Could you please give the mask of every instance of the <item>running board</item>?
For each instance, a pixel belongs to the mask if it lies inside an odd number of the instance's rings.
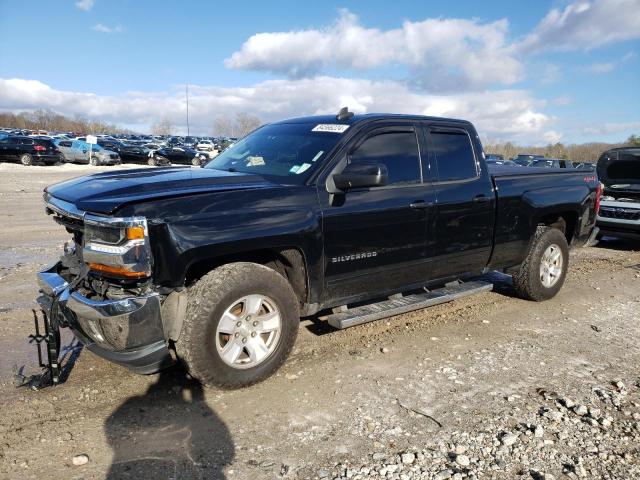
[[[400,297],[394,296],[388,300],[356,307],[349,309],[344,309],[326,317],[329,324],[335,328],[342,329],[366,323],[447,302],[494,289],[492,283],[481,281],[471,281],[471,282],[455,284],[427,292]]]

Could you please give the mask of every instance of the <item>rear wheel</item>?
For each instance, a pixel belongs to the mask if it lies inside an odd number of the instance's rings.
[[[22,165],[29,166],[33,165],[33,159],[31,155],[27,153],[20,155],[20,161]]]
[[[556,295],[564,283],[568,267],[569,255],[569,249],[566,237],[559,229],[541,226],[537,229],[530,245],[527,257],[513,277],[514,288],[519,297],[529,300],[540,301],[550,299]]]
[[[288,357],[296,338],[299,324],[299,311],[297,299],[290,285],[284,277],[268,267],[252,263],[239,262],[222,266],[208,273],[190,289],[188,307],[181,334],[176,344],[177,353],[192,375],[203,383],[228,388],[237,388],[247,386],[263,380],[273,374]]]

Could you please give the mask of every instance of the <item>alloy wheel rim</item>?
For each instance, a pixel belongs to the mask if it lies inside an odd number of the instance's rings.
[[[540,265],[540,279],[543,286],[547,288],[553,287],[559,280],[562,274],[563,262],[563,258],[562,251],[558,245],[552,244],[543,253]]]
[[[265,295],[257,294],[251,294],[234,301],[224,312],[216,329],[215,340],[217,352],[224,363],[234,368],[241,369],[252,368],[264,362],[273,354],[279,342],[282,326],[281,314],[274,301]]]

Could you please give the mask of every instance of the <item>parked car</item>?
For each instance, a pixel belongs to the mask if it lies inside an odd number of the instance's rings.
[[[119,153],[121,159],[123,163],[148,164],[150,156],[152,151],[150,149],[143,146],[129,145],[125,145],[120,148]]]
[[[603,153],[598,160],[597,167],[598,176],[604,187],[604,194],[602,198],[600,211],[597,220],[601,235],[610,235],[635,239],[640,239],[640,148],[623,147],[609,150]]]
[[[504,160],[504,156],[500,154],[486,153],[485,156],[485,160],[488,161],[502,161]]]
[[[76,163],[89,164],[94,166],[103,165],[117,165],[121,163],[120,156],[115,152],[105,149],[97,144],[91,146],[83,140],[65,140],[59,139],[55,141],[63,156],[66,163]]]
[[[555,168],[574,169],[573,162],[568,160],[548,158],[533,160],[528,166],[532,167],[543,168]]]
[[[98,137],[97,141],[100,146],[106,149],[120,154],[121,149],[125,147],[126,144],[116,139],[110,138]]]
[[[506,160],[500,155],[486,155],[486,156],[485,160],[488,165],[495,165],[512,166],[516,167],[521,166],[511,160]]]
[[[154,151],[151,157],[149,157],[148,163],[153,166],[173,164],[198,166],[202,164],[202,159],[195,150],[185,147],[168,146],[155,151]]]
[[[52,165],[61,162],[63,159],[60,151],[52,140],[25,136],[17,136],[9,135],[0,138],[0,159],[8,161],[18,161],[26,166],[42,163],[46,165]]]
[[[201,139],[196,146],[196,150],[201,151],[212,151],[216,149],[213,141],[206,139]]]
[[[260,127],[200,169],[174,167],[86,176],[50,186],[45,191],[46,210],[72,234],[75,248],[67,248],[60,262],[39,273],[40,306],[59,323],[72,329],[90,351],[144,374],[170,366],[173,348],[194,377],[207,384],[236,388],[263,380],[276,371],[292,351],[301,317],[334,308],[326,321],[335,328],[345,328],[491,289],[490,282],[467,279],[495,269],[513,274],[513,288],[519,297],[539,302],[554,297],[563,285],[568,267],[570,245],[583,245],[593,235],[600,185],[595,176],[568,169],[487,168],[475,128],[467,121],[404,115],[354,115],[342,109],[339,115],[298,118]]]
[[[517,156],[512,159],[515,163],[521,166],[530,166],[531,163],[536,160],[543,159],[544,159],[544,155],[532,154],[518,154]]]

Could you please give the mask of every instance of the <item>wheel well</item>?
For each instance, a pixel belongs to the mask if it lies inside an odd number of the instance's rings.
[[[562,212],[560,213],[555,213],[547,215],[538,221],[538,225],[543,225],[558,229],[563,232],[570,245],[575,233],[577,221],[577,216],[575,212]]]
[[[304,257],[299,249],[290,247],[274,249],[261,249],[216,257],[195,262],[188,268],[185,278],[185,285],[189,286],[198,280],[208,272],[222,265],[237,262],[250,262],[264,265],[276,271],[288,280],[301,304],[306,303],[307,299],[307,271]]]

